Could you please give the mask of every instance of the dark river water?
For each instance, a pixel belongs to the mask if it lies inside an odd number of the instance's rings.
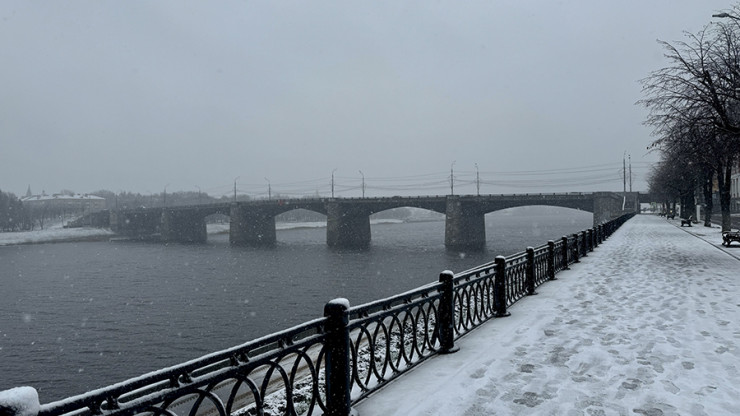
[[[0,247],[0,390],[25,384],[37,388],[42,404],[80,393],[242,343],[258,337],[321,316],[325,302],[336,297],[346,297],[355,305],[398,293],[435,281],[442,270],[461,271],[492,260],[495,256],[514,253],[592,226],[591,213],[548,207],[524,207],[486,215],[487,248],[484,252],[464,253],[447,251],[444,246],[444,221],[435,221],[372,225],[372,247],[363,251],[336,251],[325,246],[325,228],[278,230],[276,248],[230,247],[227,235],[210,235],[207,245],[170,245],[134,242],[90,242],[43,244]]]

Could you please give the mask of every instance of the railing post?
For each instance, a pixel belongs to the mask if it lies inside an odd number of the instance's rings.
[[[588,232],[589,231],[585,230],[579,233],[580,239],[580,243],[579,247],[580,253],[580,257],[587,257],[588,255]]]
[[[556,275],[555,264],[555,242],[549,239],[548,243],[548,251],[547,266],[548,270],[547,271],[549,280],[556,280],[555,273]]]
[[[573,234],[573,235],[575,239],[574,242],[574,249],[575,247],[574,254],[574,263],[579,263],[580,252],[579,235],[578,233]]]
[[[534,262],[535,260],[534,247],[526,247],[526,259],[527,263],[526,268],[526,285],[527,295],[536,295],[535,288],[535,266]]]
[[[569,260],[569,256],[568,237],[564,235],[561,239],[562,243],[562,251],[564,259],[564,265],[563,270],[570,270],[569,265],[570,264]]]
[[[324,308],[324,315],[327,319],[325,348],[326,352],[325,378],[326,382],[326,410],[325,415],[332,416],[347,416],[352,414],[350,393],[351,387],[350,340],[348,327],[349,319],[349,300],[342,298],[338,298],[327,303]]]
[[[439,281],[441,284],[440,300],[438,312],[439,314],[437,321],[440,344],[440,349],[438,352],[442,354],[447,354],[459,351],[459,348],[454,346],[454,288],[453,281],[454,275],[452,271],[446,270],[439,275]]]
[[[600,242],[599,243],[598,230],[598,226],[597,226],[593,228],[594,232],[594,249],[599,246]]]
[[[506,259],[502,256],[498,256],[495,258],[496,268],[496,273],[494,283],[494,308],[496,317],[505,317],[511,314],[507,312],[506,289]]]
[[[594,250],[594,245],[595,247],[594,240],[594,230],[593,228],[589,228],[588,231],[588,251],[591,252]]]
[[[8,390],[0,391],[0,415],[5,416],[38,416],[40,405],[37,391],[31,387],[25,386],[21,387],[12,388]]]

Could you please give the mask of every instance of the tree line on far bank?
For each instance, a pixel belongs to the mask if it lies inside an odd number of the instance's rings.
[[[3,232],[22,231],[32,229],[32,222],[29,210],[23,204],[14,194],[4,192],[0,190],[0,231]]]
[[[704,224],[710,226],[713,207],[713,196],[716,184],[722,216],[722,230],[729,230],[731,226],[731,175],[740,158],[740,3],[727,12],[714,15],[717,20],[709,23],[697,33],[686,33],[686,40],[672,43],[661,41],[668,64],[642,80],[644,98],[638,102],[650,110],[645,124],[652,126],[656,139],[649,148],[661,152],[661,161],[655,165],[648,179],[651,193],[661,196],[667,205],[678,201],[685,207],[694,207],[698,193],[705,204]],[[683,211],[683,216],[688,217],[691,213]]]

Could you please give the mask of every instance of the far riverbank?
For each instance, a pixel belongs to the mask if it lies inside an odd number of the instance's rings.
[[[116,236],[114,232],[109,229],[93,228],[89,227],[71,228],[65,228],[58,224],[43,230],[37,230],[21,232],[12,232],[0,233],[0,246],[65,242],[106,241]],[[276,230],[301,229],[322,228],[326,228],[326,222],[285,222],[287,223],[276,223]],[[229,231],[229,223],[207,224],[208,234],[227,234]],[[381,224],[402,223],[402,220],[378,219],[380,220],[371,220],[371,224]]]

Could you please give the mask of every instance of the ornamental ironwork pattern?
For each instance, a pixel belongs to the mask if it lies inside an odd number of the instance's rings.
[[[525,296],[525,283],[527,263],[525,253],[520,253],[507,260],[506,275],[505,281],[506,285],[506,298],[507,306],[510,306],[518,300]]]
[[[535,286],[539,286],[550,278],[548,274],[548,257],[550,254],[548,245],[544,245],[534,249],[534,278]]]
[[[354,392],[353,399],[358,400],[435,353],[439,349],[440,343],[436,326],[439,304],[439,284],[434,284],[386,299],[351,308],[349,325],[352,368],[351,373],[351,388]]]
[[[459,275],[454,279],[454,301],[455,319],[454,323],[455,335],[458,337],[466,333],[494,316],[494,282],[496,275],[496,265],[491,263]]]

